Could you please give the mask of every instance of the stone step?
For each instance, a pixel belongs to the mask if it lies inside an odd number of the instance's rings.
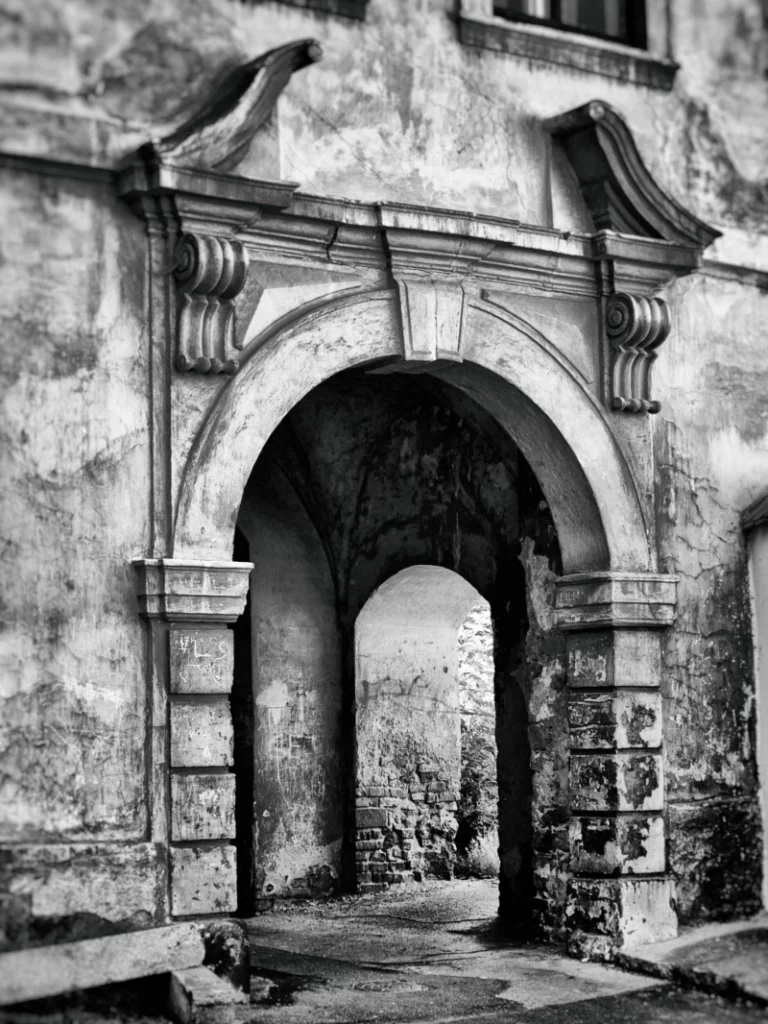
[[[56,996],[71,992],[199,966],[204,962],[205,948],[199,925],[187,922],[157,928],[123,933],[99,938],[24,949],[0,954],[0,1006]]]
[[[237,989],[226,979],[220,977],[207,967],[197,967],[172,972],[170,977],[169,1000],[168,1010],[176,1024],[234,1024],[237,1018],[235,1008],[249,1002],[249,995]]]

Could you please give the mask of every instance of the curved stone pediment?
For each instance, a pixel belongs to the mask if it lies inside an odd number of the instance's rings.
[[[701,249],[711,244],[721,233],[697,218],[659,186],[642,159],[631,131],[625,120],[607,104],[600,101],[591,102],[546,121],[543,125],[551,135],[561,140],[578,179],[582,193],[597,229],[685,244]]]
[[[322,59],[322,48],[315,39],[303,39],[271,50],[226,72],[205,102],[189,119],[164,138],[150,141],[147,148],[161,161],[191,169],[216,171],[222,173],[232,172],[244,158],[254,136],[272,112],[279,96],[293,73]]]

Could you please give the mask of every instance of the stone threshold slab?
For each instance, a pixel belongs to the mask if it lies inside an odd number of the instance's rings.
[[[205,946],[199,925],[190,922],[91,939],[0,953],[0,1007],[170,972],[202,965],[205,955]]]
[[[693,929],[674,939],[640,947],[621,950],[614,959],[618,966],[732,999],[743,999],[768,1009],[768,911],[749,919],[733,922],[711,924]]]

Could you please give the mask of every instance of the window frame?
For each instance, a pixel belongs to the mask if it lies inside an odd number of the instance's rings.
[[[505,10],[498,2],[493,2],[493,15],[506,21],[526,24],[534,26],[542,26],[562,32],[572,33],[583,37],[599,39],[603,41],[631,47],[645,51],[647,46],[646,5],[644,0],[627,0],[627,36],[615,36],[586,29],[563,22],[559,16],[562,0],[550,0],[552,10],[557,13],[548,18]]]

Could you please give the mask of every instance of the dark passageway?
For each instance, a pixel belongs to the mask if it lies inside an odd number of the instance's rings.
[[[455,875],[458,837],[462,846],[459,870],[469,872],[468,848],[478,836],[478,796],[460,772],[461,715],[458,679],[458,632],[478,600],[485,604],[492,634],[493,684],[491,700],[498,754],[489,785],[498,803],[498,840],[494,828],[484,847],[498,857],[501,915],[507,927],[525,934],[530,928],[534,898],[534,830],[551,845],[545,833],[556,822],[565,723],[546,711],[546,730],[530,726],[527,706],[533,678],[545,670],[552,678],[551,700],[558,700],[560,653],[544,622],[529,623],[527,591],[533,586],[540,603],[559,568],[559,551],[550,513],[533,474],[508,435],[471,398],[430,376],[347,372],[316,388],[289,414],[267,443],[246,488],[237,522],[238,558],[254,561],[248,611],[236,627],[236,681],[233,700],[236,721],[239,862],[248,878],[240,883],[241,915],[272,906],[274,900],[318,898]],[[379,654],[366,653],[368,672],[361,675],[360,627],[373,601],[401,574],[425,572],[421,593],[397,598],[384,619],[402,619],[389,654],[381,646],[387,630],[375,622],[369,633]],[[444,770],[419,736],[436,738],[445,720],[436,696],[427,697],[430,656],[436,674],[449,675],[456,688],[449,709],[452,768]],[[424,683],[425,692],[391,719],[394,677],[413,693]],[[435,581],[451,578],[458,589],[452,603]],[[437,635],[448,627],[451,649],[438,650]],[[547,780],[544,792],[536,794],[536,778]],[[475,799],[474,811],[462,810],[464,799]],[[373,733],[360,728],[376,720]]]

